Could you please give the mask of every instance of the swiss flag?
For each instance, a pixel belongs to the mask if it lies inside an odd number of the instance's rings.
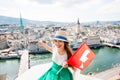
[[[82,43],[82,44],[70,58],[68,61],[68,65],[69,64],[73,66],[80,69],[80,70],[84,70],[90,63],[94,58],[95,56],[94,52],[89,48],[86,42]]]

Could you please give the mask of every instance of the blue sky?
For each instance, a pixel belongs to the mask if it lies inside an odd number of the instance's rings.
[[[84,22],[100,20],[100,21],[115,20],[120,20],[120,0],[2,0],[0,3],[0,15],[15,17],[18,17],[19,19],[19,12],[21,12],[23,18],[29,19],[31,20],[48,21],[52,21],[69,22],[76,22],[76,21],[79,17],[80,22]]]

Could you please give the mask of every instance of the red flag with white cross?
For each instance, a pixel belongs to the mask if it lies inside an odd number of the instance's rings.
[[[75,67],[81,69],[79,70],[84,70],[91,62],[94,58],[95,57],[95,53],[90,49],[86,42],[82,43],[82,44],[70,58],[69,57],[68,64],[69,64]]]

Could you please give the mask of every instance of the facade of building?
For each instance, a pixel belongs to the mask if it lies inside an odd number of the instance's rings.
[[[0,34],[0,50],[5,49],[9,46],[7,44],[6,35],[5,34]]]

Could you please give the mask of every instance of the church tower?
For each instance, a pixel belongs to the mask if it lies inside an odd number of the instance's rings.
[[[80,34],[80,26],[79,17],[78,19],[76,29],[76,34]]]

